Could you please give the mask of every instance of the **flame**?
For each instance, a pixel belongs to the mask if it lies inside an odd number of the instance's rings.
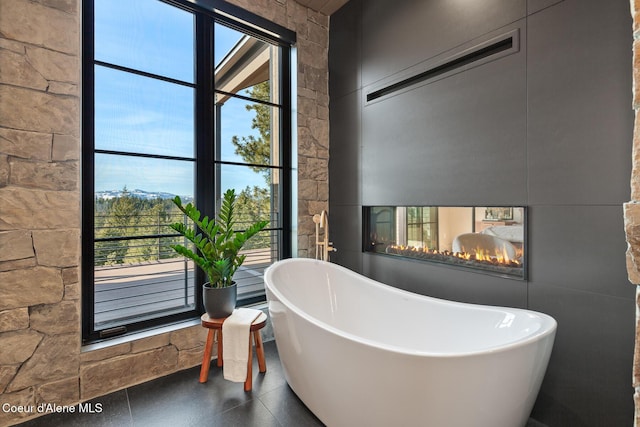
[[[511,259],[508,254],[506,248],[496,249],[494,253],[491,253],[486,249],[478,247],[468,252],[461,252],[439,251],[436,249],[430,249],[427,247],[419,247],[400,245],[391,245],[391,248],[404,252],[419,253],[438,255],[451,256],[470,261],[487,262],[493,264],[498,264],[508,266],[521,266],[521,261],[517,259]]]
[[[510,265],[511,264],[515,264],[519,265],[519,261],[515,259],[511,259],[506,248],[496,249],[492,255],[488,250],[478,247],[474,249],[475,255],[475,260],[478,261],[496,262],[500,264]]]

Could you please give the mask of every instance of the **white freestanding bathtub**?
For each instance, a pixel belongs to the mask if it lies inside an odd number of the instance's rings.
[[[287,382],[309,409],[327,426],[518,427],[526,424],[543,378],[554,342],[556,321],[545,314],[520,309],[463,304],[423,296],[384,285],[337,265],[310,259],[287,259],[273,264],[265,273],[266,292],[277,346]]]

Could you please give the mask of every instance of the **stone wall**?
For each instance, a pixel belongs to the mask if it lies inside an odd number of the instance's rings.
[[[90,351],[81,350],[80,303],[80,146],[80,0],[0,0],[0,409],[4,404],[29,406],[41,403],[72,404],[199,364],[206,333],[199,325]],[[298,256],[312,255],[315,229],[311,216],[328,207],[328,78],[327,63],[328,41],[328,17],[289,0],[233,0],[235,4],[296,32],[298,39],[298,101]],[[10,425],[23,421],[34,414],[5,412],[0,410],[0,425]]]
[[[626,238],[628,243],[627,258],[627,268],[629,279],[634,285],[640,285],[640,116],[640,0],[630,0],[634,34],[633,57],[633,106],[636,116],[635,120],[632,159],[631,194],[631,201],[625,204],[624,209]],[[633,374],[633,386],[635,390],[634,398],[635,404],[635,425],[640,427],[640,288],[636,288],[636,302],[637,306],[636,335]]]

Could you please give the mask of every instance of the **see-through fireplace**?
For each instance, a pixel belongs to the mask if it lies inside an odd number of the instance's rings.
[[[373,253],[447,265],[511,278],[526,279],[526,208],[521,206],[470,206],[466,207],[448,206],[366,206],[364,210],[364,251]]]

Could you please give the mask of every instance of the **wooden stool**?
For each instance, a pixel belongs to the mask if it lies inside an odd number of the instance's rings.
[[[223,351],[222,326],[226,318],[220,318],[216,319],[210,318],[206,312],[201,317],[202,326],[209,329],[205,346],[199,381],[201,383],[207,382],[210,365],[212,349],[214,338],[214,333],[217,333],[218,350],[217,367],[223,367]],[[250,327],[249,341],[248,346],[248,356],[247,377],[243,387],[246,392],[252,390],[252,360],[253,356],[252,351],[253,347],[252,342],[252,336],[255,344],[259,368],[259,372],[263,373],[266,372],[266,366],[263,346],[260,331],[266,325],[267,317],[263,312],[254,321]]]

